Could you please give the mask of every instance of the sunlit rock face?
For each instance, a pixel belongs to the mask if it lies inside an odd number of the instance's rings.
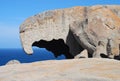
[[[107,55],[108,53],[107,47],[108,43],[109,42],[111,51],[110,50],[112,56],[118,55],[119,53],[120,33],[120,6],[110,5],[103,6],[101,5],[96,5],[98,6],[83,7],[79,7],[81,6],[70,8],[62,9],[47,11],[30,17],[23,22],[20,27],[20,36],[22,45],[24,49],[27,54],[31,54],[33,53],[32,46],[36,46],[41,47],[38,43],[42,40],[49,42],[55,40],[61,40],[61,38],[64,42],[64,46],[68,45],[68,49],[62,51],[67,51],[71,58],[79,54],[83,49],[87,49],[89,56],[92,56],[92,54],[99,53],[99,55],[102,53]],[[101,40],[102,44],[102,45],[98,46],[100,45],[98,44]],[[54,48],[54,45],[51,45],[50,47]],[[52,49],[55,51],[56,51],[56,49]],[[110,39],[110,42],[108,40]],[[58,44],[57,44],[58,46],[60,45]],[[51,51],[54,53],[52,50]]]
[[[0,81],[120,81],[120,61],[115,60],[111,59],[104,59],[88,58],[84,58],[86,59],[81,59],[63,60],[56,60],[46,61],[36,62],[30,63],[9,65],[0,67]]]

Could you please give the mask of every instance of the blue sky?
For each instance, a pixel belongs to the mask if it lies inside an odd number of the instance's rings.
[[[31,16],[44,11],[57,9],[62,8],[66,8],[76,6],[88,6],[102,4],[111,4],[109,5],[113,4],[120,5],[120,0],[0,0],[0,48],[21,48],[20,38],[19,37],[19,27],[22,22],[27,18]]]

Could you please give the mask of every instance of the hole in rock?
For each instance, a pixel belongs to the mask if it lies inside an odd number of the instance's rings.
[[[69,53],[69,47],[65,44],[63,39],[54,40],[56,39],[54,39],[50,41],[41,40],[37,42],[34,42],[32,46],[36,46],[40,48],[46,48],[46,50],[51,51],[57,59],[58,55],[59,56],[63,55],[62,56],[64,55],[67,59],[70,59],[74,57]],[[59,58],[60,58],[61,57],[59,57]]]

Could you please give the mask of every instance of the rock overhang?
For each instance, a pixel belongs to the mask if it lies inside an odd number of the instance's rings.
[[[119,34],[120,28],[119,30],[120,24],[120,6],[112,5],[98,5],[100,6],[82,7],[75,7],[71,8],[61,9],[50,11],[45,12],[31,17],[26,20],[20,27],[20,36],[23,47],[26,53],[27,52],[29,54],[33,53],[32,46],[32,44],[36,41],[40,41],[41,39],[45,40],[50,41],[53,39],[63,39],[65,42],[66,43],[68,33],[70,29],[69,27],[71,23],[75,22],[73,21],[80,22],[80,27],[88,28],[89,29],[85,30],[85,34],[87,31],[90,35],[86,34],[91,37],[89,37],[83,40],[87,40],[89,39],[91,40],[87,41],[90,45],[92,45],[96,47],[99,40],[101,41],[101,40],[105,42],[105,43],[107,42],[107,38],[109,37],[116,41],[112,43],[115,47],[116,44],[117,46],[117,48],[116,47],[113,48],[113,52],[118,54],[118,51],[120,50],[116,49],[118,48],[119,40]],[[87,44],[88,45],[83,46],[83,47],[88,49],[89,50],[88,48],[91,48],[94,52],[94,47],[92,47]],[[104,29],[105,30],[107,30],[106,32],[104,31],[104,34],[106,36],[103,36],[103,34],[96,34],[98,31],[103,32]],[[102,29],[97,28],[97,29],[94,28],[98,26],[104,26],[103,30]],[[75,39],[77,43],[81,42],[81,41],[75,38]],[[87,24],[85,23],[81,23],[84,21],[86,22],[86,18],[88,23]],[[84,45],[85,42],[82,42],[82,45]],[[98,36],[96,40],[95,37],[95,36]],[[115,29],[114,31],[113,27],[114,25]],[[76,35],[76,32],[72,32],[73,34],[75,33]],[[70,50],[74,48],[70,47]],[[113,20],[115,21],[113,23],[112,19]],[[81,32],[77,33],[79,35],[80,33]],[[108,20],[105,19],[109,18],[108,19]],[[74,27],[75,29],[77,28],[75,27]],[[108,23],[103,23],[106,22]],[[110,33],[113,32],[112,34]],[[110,20],[111,18],[112,20]],[[79,30],[78,28],[77,30]],[[107,13],[108,12],[110,13]],[[94,21],[96,22],[93,22]],[[110,36],[107,36],[108,35]],[[100,39],[101,38],[103,39]]]

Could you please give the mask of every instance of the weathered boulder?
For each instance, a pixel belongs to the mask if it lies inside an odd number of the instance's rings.
[[[9,65],[0,67],[0,81],[120,81],[120,61],[113,60],[107,59],[98,59],[90,58],[88,59],[82,59],[64,60],[45,61],[39,62],[29,63],[13,65]]]
[[[5,64],[7,65],[16,64],[20,64],[20,61],[16,60],[10,60],[10,61]]]
[[[81,49],[79,45],[74,38],[71,32],[70,30],[69,32],[69,27],[70,23],[72,23],[74,21],[80,20],[81,22],[84,18],[84,13],[85,13],[84,11],[85,7],[72,7],[74,8],[62,9],[56,10],[44,12],[40,14],[38,14],[29,18],[26,20],[24,22],[20,27],[20,36],[22,44],[22,45],[24,49],[27,54],[31,54],[33,53],[32,46],[33,45],[40,47],[41,47],[40,43],[42,39],[43,44],[45,40],[47,42],[49,42],[50,40],[50,44],[52,40],[53,43],[54,41],[53,42],[54,39],[59,41],[59,39],[62,39],[64,42],[69,48],[69,50],[64,50],[66,51],[70,51],[70,52],[73,56],[81,52],[80,48]],[[52,50],[56,49],[52,47],[54,47],[56,43],[55,41],[55,44],[48,48],[52,48],[54,49]],[[42,47],[46,47],[46,44],[45,44],[43,45],[42,45]],[[63,45],[62,47],[58,47],[60,48],[64,47]],[[54,50],[57,51],[59,50]],[[66,49],[66,46],[65,47]]]
[[[120,6],[108,5],[104,6],[98,5],[99,6],[83,7],[76,7],[64,9],[55,10],[51,11],[43,12],[45,13],[38,14],[27,19],[20,27],[20,36],[23,47],[26,53],[31,54],[33,53],[32,46],[45,47],[48,45],[46,44],[41,46],[40,44],[41,40],[50,41],[54,40],[53,39],[57,40],[62,39],[69,49],[65,50],[70,52],[69,54],[73,56],[75,56],[80,53],[83,49],[87,49],[90,57],[96,50],[98,50],[100,55],[104,50],[104,53],[108,53],[107,47],[108,39],[111,39],[110,45],[111,47],[111,54],[114,55],[118,55],[119,53],[120,34]],[[101,41],[105,44],[102,49],[101,47],[101,53],[99,50],[97,46],[99,41]],[[53,44],[49,48],[53,48],[55,49],[51,49],[56,51]]]
[[[120,36],[119,37],[120,33],[120,15],[118,14],[119,12],[120,14],[120,10],[118,10],[116,11],[118,12],[117,15],[114,11],[115,9],[111,9],[112,6],[92,6],[94,7],[89,7],[87,10],[86,20],[81,21],[83,22],[77,21],[73,22],[70,26],[71,31],[73,32],[74,36],[81,46],[82,46],[88,50],[91,54],[95,52],[97,46],[99,41],[101,41],[106,44],[103,47],[103,51],[101,49],[101,54],[104,51],[105,54],[105,48],[107,51],[106,47],[107,48],[108,39],[112,40],[111,41],[110,43],[111,47],[111,51],[113,55],[117,55],[119,54],[119,50]],[[120,9],[119,5],[118,7],[117,9],[118,9],[119,7]]]

